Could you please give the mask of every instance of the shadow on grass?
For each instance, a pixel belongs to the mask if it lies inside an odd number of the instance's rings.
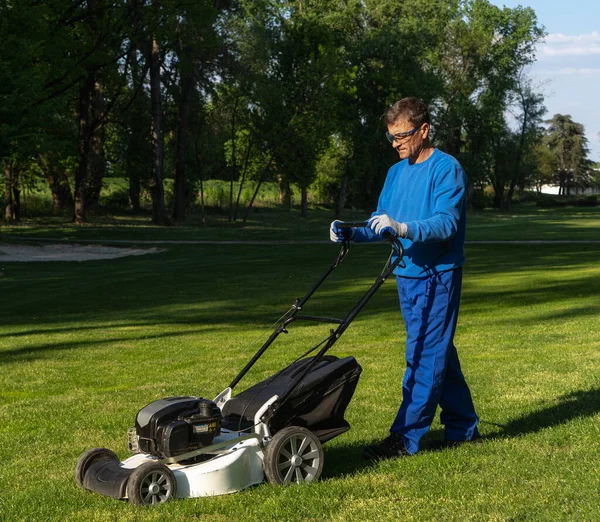
[[[521,416],[504,425],[482,420],[479,425],[486,426],[493,426],[496,430],[482,436],[482,440],[490,440],[512,438],[516,438],[565,424],[575,419],[594,416],[600,412],[600,389],[592,389],[573,392],[557,398],[557,404]],[[354,443],[326,448],[325,458],[326,462],[323,474],[324,479],[338,478],[347,475],[351,475],[361,470],[371,467],[373,464],[361,458],[362,446],[376,441],[365,441],[358,443]],[[443,430],[437,429],[429,432],[423,441],[421,451],[427,452],[428,443],[443,439]]]
[[[373,466],[374,464],[362,458],[361,453],[363,446],[377,441],[367,441],[345,445],[334,446],[330,448],[325,445],[325,463],[323,471],[323,479],[339,478],[345,475],[351,475],[359,471]]]
[[[490,426],[496,430],[482,434],[482,440],[489,440],[515,438],[539,432],[543,430],[566,424],[578,418],[592,417],[600,412],[600,389],[577,391],[558,397],[555,404],[518,417],[505,424],[501,424],[486,420],[480,420],[480,428]],[[428,433],[422,448],[427,451],[427,442],[443,439],[444,434],[442,429],[436,429]]]
[[[304,295],[337,254],[337,248],[318,245],[278,248],[223,246],[174,248],[161,257],[127,258],[110,262],[66,263],[35,263],[28,266],[11,265],[0,284],[1,294],[14,297],[0,304],[0,325],[10,325],[12,331],[1,335],[13,335],[14,328],[21,325],[32,326],[33,331],[73,322],[120,320],[124,317],[142,322],[202,324],[263,324],[291,305],[294,297]],[[529,305],[566,301],[572,296],[583,297],[600,293],[600,282],[596,272],[583,274],[580,278],[549,282],[533,288],[515,281],[510,287],[497,290],[474,283],[469,277],[490,274],[522,274],[525,278],[534,271],[561,270],[597,266],[598,248],[586,246],[561,246],[561,252],[547,245],[506,250],[494,245],[469,247],[462,303],[463,307],[508,306],[518,303]],[[360,297],[380,271],[387,254],[385,249],[361,248],[357,245],[344,265],[311,301],[311,308],[324,306],[343,311],[348,310]],[[388,298],[375,297],[364,312],[375,314],[397,310],[394,284],[392,280],[380,291]],[[576,311],[576,313],[597,313],[597,309]],[[561,317],[572,314],[568,311],[560,311]]]
[[[565,424],[577,418],[594,416],[600,412],[600,389],[592,389],[573,392],[557,398],[557,404],[524,415],[515,419],[504,425],[488,423],[498,428],[495,432],[485,434],[485,439],[493,439],[511,437],[517,437],[532,433],[536,433],[542,430]]]
[[[475,310],[481,307],[486,308],[492,306],[498,311],[505,309],[512,309],[516,306],[523,307],[533,307],[539,305],[548,305],[554,302],[566,306],[571,299],[598,295],[600,291],[600,280],[597,271],[584,277],[560,282],[542,283],[535,287],[529,285],[520,287],[516,285],[509,290],[491,291],[483,287],[464,291],[461,303],[464,307],[468,306]],[[509,323],[513,325],[519,323],[526,325],[530,323],[535,324],[541,320],[560,320],[574,317],[597,316],[600,311],[600,305],[580,307],[570,305],[567,309],[559,309],[546,312],[540,316],[516,318],[512,315],[508,318],[504,318],[500,312],[493,324]]]
[[[0,365],[18,361],[30,361],[34,359],[41,358],[46,354],[58,351],[69,350],[91,347],[95,348],[104,345],[109,345],[115,343],[129,342],[129,343],[144,339],[175,338],[175,337],[206,333],[208,329],[204,328],[197,330],[188,330],[181,332],[170,332],[143,337],[120,337],[100,339],[95,338],[86,340],[40,344],[41,345],[19,347],[8,351],[4,351],[0,352]]]

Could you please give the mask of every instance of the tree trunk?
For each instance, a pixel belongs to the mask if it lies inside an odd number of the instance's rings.
[[[153,37],[152,42],[152,46],[149,58],[150,62],[150,76],[152,119],[151,133],[152,147],[151,190],[153,209],[153,223],[157,225],[166,225],[170,224],[165,205],[163,178],[164,152],[164,140],[162,132],[162,105],[160,71],[160,48],[157,40]],[[156,0],[152,3],[156,6]]]
[[[129,196],[131,210],[135,213],[139,213],[140,209],[140,196],[141,190],[140,179],[137,172],[133,166],[132,168],[128,169],[129,173],[128,197]]]
[[[5,187],[6,198],[5,205],[5,219],[7,223],[13,222],[14,218],[14,212],[13,189],[13,184],[12,173],[13,175],[12,165],[10,161],[5,161],[4,167]]]
[[[185,173],[186,163],[186,153],[188,144],[189,130],[190,106],[195,83],[194,72],[188,72],[181,81],[181,89],[178,112],[178,126],[176,150],[175,175],[175,200],[173,218],[179,221],[185,220],[186,196],[186,177]]]
[[[21,192],[19,186],[19,174],[16,170],[13,173],[12,187],[13,199],[13,220],[15,223],[19,223],[21,218],[21,203],[20,196]]]
[[[473,208],[473,200],[475,192],[475,187],[473,182],[472,179],[468,178],[467,180],[466,195],[467,203],[469,206],[469,208]]]
[[[62,185],[61,187],[61,182],[57,175],[49,171],[46,175],[49,187],[51,191],[53,203],[53,213],[59,213],[63,210],[68,206],[66,195],[66,191]]]
[[[512,203],[512,199],[517,182],[521,179],[520,174],[521,163],[522,159],[525,140],[525,135],[528,123],[528,116],[529,104],[525,103],[523,105],[523,120],[520,133],[518,146],[516,151],[512,175],[508,192],[504,204],[506,210],[509,210]]]
[[[232,150],[231,162],[230,191],[229,211],[228,220],[231,222],[233,218],[233,187],[236,174],[236,147],[235,124],[235,119],[237,110],[237,106],[239,101],[239,97],[236,97],[232,115],[231,128]]]
[[[247,146],[246,154],[238,191],[233,216],[233,221],[236,222],[240,203],[241,196],[247,173],[250,155],[251,150],[253,146],[253,140],[251,139]]]
[[[246,223],[248,217],[260,188],[272,163],[273,159],[272,156],[263,169],[263,170],[251,199],[245,211],[243,218],[243,223]]]
[[[201,215],[202,225],[206,225],[205,203],[204,198],[204,190],[203,181],[201,177],[200,182],[200,193],[201,211]]]
[[[279,200],[280,204],[286,208],[291,209],[291,189],[289,181],[280,174],[277,175],[279,194]]]
[[[93,208],[98,204],[104,176],[105,176],[106,164],[104,148],[105,136],[105,129],[103,121],[104,117],[104,94],[102,85],[96,80],[91,98],[91,119],[89,161],[89,169],[90,173],[87,194],[87,198],[88,208]]]
[[[263,181],[264,180],[260,179],[257,184],[251,199],[245,210],[243,218],[243,223],[246,223],[248,217],[252,208],[256,197],[263,182]]]
[[[504,206],[505,210],[510,210],[510,208],[512,203],[512,199],[517,182],[517,180],[513,177],[510,184],[509,189],[507,193],[506,198],[504,202]]]
[[[335,210],[334,215],[336,219],[340,217],[345,206],[347,189],[348,182],[348,178],[347,174],[344,174],[341,181],[339,193],[336,202]]]
[[[40,155],[40,162],[42,170],[48,182],[49,187],[51,191],[53,203],[53,211],[58,214],[73,205],[73,198],[71,192],[68,175],[65,169],[60,166],[56,161],[52,152],[45,155]]]
[[[90,117],[90,106],[91,96],[95,82],[95,74],[93,70],[90,70],[84,84],[80,87],[79,94],[79,125],[78,148],[79,163],[75,175],[75,196],[73,222],[77,224],[81,224],[87,222],[87,217],[86,213],[87,207],[87,188],[88,176],[89,154],[91,132]]]
[[[499,209],[503,209],[504,201],[504,183],[499,180],[498,171],[497,173],[498,168],[496,165],[494,168],[494,175],[492,184],[494,191],[493,207]]]
[[[566,174],[564,170],[560,170],[558,173],[559,190],[558,195],[565,195],[566,193]]]
[[[308,191],[306,186],[302,186],[301,189],[301,217],[306,218],[308,217]]]
[[[144,152],[139,150],[139,143],[147,143],[147,128],[142,116],[146,111],[144,100],[139,102],[139,95],[148,67],[140,75],[140,68],[136,57],[138,48],[132,44],[129,50],[130,55],[132,86],[134,91],[138,93],[138,99],[135,101],[130,109],[131,113],[129,127],[127,149],[126,170],[128,178],[128,193],[131,210],[137,214],[140,210],[141,177],[147,175],[146,164],[139,159],[144,156]],[[137,13],[138,6],[135,3],[131,8]]]
[[[493,207],[500,210],[503,209],[504,201],[504,193],[503,189],[494,185],[494,192]]]
[[[198,148],[198,144],[197,140],[194,140],[194,145],[196,162],[198,170],[200,174],[200,189],[201,211],[201,216],[203,225],[206,225],[205,212],[204,190],[203,179],[201,168],[200,156]]]

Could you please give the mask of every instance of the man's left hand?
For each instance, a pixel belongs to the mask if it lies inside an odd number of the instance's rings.
[[[386,230],[390,232],[394,235],[403,238],[405,238],[407,234],[407,225],[404,223],[400,223],[394,220],[385,214],[374,216],[368,220],[368,227],[372,229],[376,234],[381,235]]]

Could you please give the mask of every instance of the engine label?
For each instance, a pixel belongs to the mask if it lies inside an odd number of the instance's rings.
[[[193,427],[193,432],[196,433],[205,433],[207,432],[216,430],[216,422],[210,422],[212,423],[204,424],[194,424]]]

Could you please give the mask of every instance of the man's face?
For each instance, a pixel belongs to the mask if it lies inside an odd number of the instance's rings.
[[[395,138],[392,145],[398,153],[401,160],[408,158],[412,158],[412,160],[417,160],[423,148],[424,142],[428,136],[429,126],[426,122],[410,135],[399,139]],[[410,122],[403,120],[399,120],[388,126],[388,132],[392,135],[396,135],[412,131],[416,128]]]

